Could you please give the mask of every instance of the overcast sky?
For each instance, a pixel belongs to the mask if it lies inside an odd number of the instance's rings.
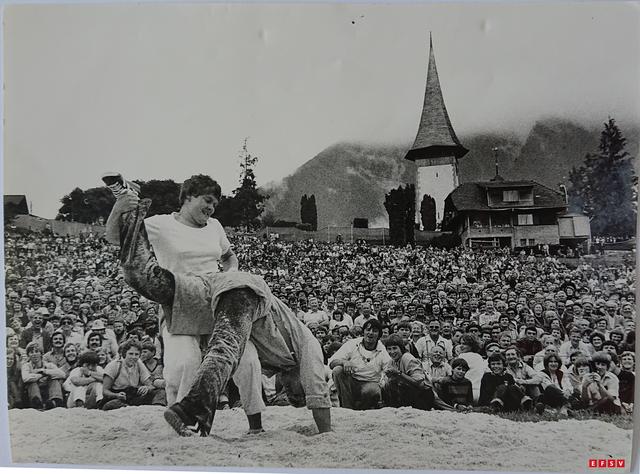
[[[537,118],[568,117],[596,127],[611,115],[621,123],[640,124],[640,19],[638,5],[606,2],[551,5],[498,4],[329,5],[33,5],[7,6],[4,13],[4,194],[26,194],[35,215],[54,218],[61,197],[76,186],[86,189],[99,185],[102,171],[120,170],[127,178],[183,180],[196,172],[208,173],[221,182],[224,194],[236,187],[239,171],[237,157],[244,138],[249,136],[249,151],[261,157],[256,172],[259,184],[281,179],[328,146],[341,141],[409,143],[414,139],[422,105],[428,56],[428,33],[432,30],[438,70],[447,106],[458,136],[481,131],[512,130],[523,137]]]

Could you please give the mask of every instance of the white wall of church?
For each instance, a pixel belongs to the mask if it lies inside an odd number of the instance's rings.
[[[421,228],[420,207],[423,196],[427,194],[431,196],[435,199],[436,207],[436,221],[438,225],[441,223],[444,213],[444,203],[446,198],[458,185],[458,180],[455,165],[451,163],[427,166],[421,166],[420,161],[422,160],[417,160],[416,207],[416,222],[420,223]]]

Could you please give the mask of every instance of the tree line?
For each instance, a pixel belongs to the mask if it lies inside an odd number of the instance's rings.
[[[570,174],[568,194],[569,206],[571,210],[585,213],[591,219],[592,235],[635,235],[637,207],[637,177],[634,172],[633,157],[625,150],[626,140],[614,120],[610,118],[604,125],[598,150],[587,155],[582,165],[574,168]],[[239,184],[229,196],[223,195],[214,215],[224,226],[239,227],[251,230],[267,225],[274,226],[294,226],[306,230],[316,231],[318,227],[318,214],[315,194],[303,194],[300,203],[300,223],[277,220],[263,212],[267,195],[257,188],[254,170],[259,158],[248,152],[246,139],[239,156],[240,173]],[[61,199],[61,205],[56,219],[93,224],[106,221],[115,200],[110,191],[103,186],[84,190],[77,187]],[[415,187],[411,183],[391,190],[385,196],[384,205],[389,217],[390,243],[397,245],[413,244],[415,240]],[[140,187],[140,197],[153,199],[149,215],[170,213],[179,210],[178,200],[180,184],[170,180],[134,180]],[[423,230],[437,230],[435,199],[426,193],[422,198],[419,215]]]

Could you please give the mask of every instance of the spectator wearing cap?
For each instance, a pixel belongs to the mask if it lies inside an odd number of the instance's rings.
[[[389,355],[380,340],[382,329],[381,324],[375,319],[371,318],[363,325],[363,336],[347,341],[329,360],[329,366],[332,370],[332,375],[338,394],[341,407],[353,409],[368,409],[378,407],[381,395],[379,383],[384,368],[390,360]]]
[[[44,408],[48,409],[63,406],[63,397],[61,384],[65,377],[64,371],[53,364],[48,362],[44,362],[42,356],[42,351],[38,342],[34,341],[27,344],[26,348],[27,360],[23,361],[21,368],[22,380],[26,389],[29,402],[31,408],[41,409]]]
[[[111,358],[115,358],[118,353],[118,345],[112,330],[108,330],[103,320],[101,319],[96,319],[91,326],[91,330],[85,334],[84,343],[84,347],[94,350],[97,348],[93,347],[90,347],[88,343],[90,335],[99,334],[102,340],[102,345],[108,353]]]
[[[84,407],[88,409],[96,408],[101,402],[103,398],[103,380],[104,372],[103,368],[99,366],[99,358],[96,352],[90,351],[84,351],[78,358],[78,366],[72,369],[64,384],[64,388],[69,394],[67,401],[67,408],[78,407]]]

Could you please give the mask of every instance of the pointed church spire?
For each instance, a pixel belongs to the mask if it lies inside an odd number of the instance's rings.
[[[427,78],[423,109],[418,131],[413,145],[410,151],[406,154],[405,158],[412,161],[417,159],[450,156],[463,157],[468,151],[459,141],[453,128],[444,103],[436,66],[432,37],[430,31],[430,48]]]

